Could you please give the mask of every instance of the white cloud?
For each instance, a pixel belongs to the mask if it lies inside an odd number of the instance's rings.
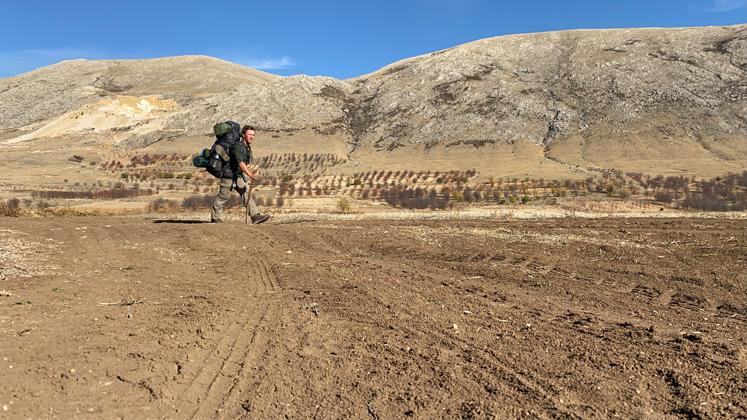
[[[285,56],[278,59],[274,58],[267,59],[247,58],[243,57],[234,59],[228,58],[228,61],[258,70],[273,70],[289,68],[298,65],[289,56]]]
[[[706,12],[723,12],[741,8],[747,7],[747,0],[713,0],[714,3],[713,6],[705,9]]]
[[[89,59],[97,59],[102,58],[103,54],[98,51],[87,49],[61,48],[56,50],[42,49],[7,51],[0,51],[0,78],[9,77],[31,71],[41,67],[57,63],[61,61],[84,58]]]

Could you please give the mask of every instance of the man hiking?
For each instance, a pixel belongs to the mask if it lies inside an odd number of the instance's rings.
[[[229,153],[230,159],[230,168],[233,173],[233,178],[221,178],[219,192],[214,203],[211,214],[211,223],[223,223],[222,214],[223,206],[230,197],[232,189],[235,188],[242,198],[244,204],[247,208],[253,224],[259,224],[268,220],[271,216],[260,214],[254,201],[251,196],[251,183],[258,178],[258,173],[254,173],[250,172],[247,165],[253,162],[251,147],[255,134],[255,127],[246,124],[241,131],[241,141],[236,143],[231,149]]]

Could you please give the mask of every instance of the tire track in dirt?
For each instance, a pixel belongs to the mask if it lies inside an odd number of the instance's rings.
[[[533,411],[522,414],[530,415],[534,418],[552,418],[554,413],[561,413],[567,418],[586,419],[590,417],[568,408],[558,403],[561,399],[556,396],[560,394],[558,384],[538,370],[528,369],[521,372],[507,362],[497,351],[485,349],[462,353],[458,350],[456,358],[462,360],[457,364],[465,367],[465,373],[470,372],[467,376],[476,388],[482,388],[487,395],[501,394],[508,399],[525,402]],[[449,343],[455,348],[461,348],[470,347],[470,341],[452,334],[432,329],[429,333],[436,343]],[[566,334],[563,327],[551,327],[561,334]],[[381,306],[386,306],[386,298],[380,297]],[[468,412],[462,412],[466,418],[472,415]],[[418,294],[412,288],[409,293]],[[381,325],[385,330],[388,325]]]
[[[510,392],[516,394],[516,400],[534,397],[533,405],[534,411],[540,411],[544,413],[533,413],[534,416],[548,418],[552,417],[552,413],[561,413],[569,418],[575,418],[585,419],[590,417],[582,415],[578,412],[574,413],[560,405],[557,398],[553,396],[558,394],[556,384],[549,380],[544,379],[545,375],[541,372],[532,370],[522,374],[517,371],[501,360],[500,356],[491,351],[475,352],[472,356],[480,361],[479,366],[485,366],[491,368],[481,368],[480,373],[487,375],[490,379],[499,378],[504,383],[514,384],[514,388]],[[487,381],[479,383],[490,383]],[[490,389],[485,390],[490,393]]]
[[[214,418],[222,412],[229,396],[233,394],[239,374],[259,355],[264,352],[264,343],[256,340],[258,331],[267,318],[269,312],[274,312],[268,294],[276,292],[278,288],[277,282],[268,267],[268,263],[261,258],[255,260],[249,277],[247,299],[253,299],[253,304],[247,305],[241,313],[232,317],[226,330],[210,354],[206,357],[202,367],[183,392],[177,407],[187,417],[194,419]]]
[[[251,387],[248,383],[246,371],[251,369],[257,365],[257,360],[265,354],[270,342],[270,335],[261,333],[269,328],[271,320],[280,320],[279,309],[276,299],[271,298],[272,294],[280,290],[277,280],[270,269],[267,260],[260,258],[257,262],[257,267],[261,275],[261,281],[266,285],[267,289],[263,297],[264,305],[263,314],[251,335],[251,345],[241,358],[239,369],[233,374],[231,386],[219,395],[220,404],[212,408],[217,418],[229,418],[234,419],[247,417],[248,411],[245,396],[251,392]]]

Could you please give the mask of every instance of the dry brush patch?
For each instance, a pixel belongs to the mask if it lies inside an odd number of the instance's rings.
[[[6,229],[0,230],[0,280],[5,280],[10,277],[28,278],[42,275],[46,275],[58,273],[59,267],[46,264],[50,253],[58,252],[58,245],[50,242],[43,243],[27,239],[29,234],[18,230]]]

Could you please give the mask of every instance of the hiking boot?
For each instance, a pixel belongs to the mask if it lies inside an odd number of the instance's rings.
[[[221,219],[211,219],[210,223],[225,223],[225,221]]]
[[[252,217],[251,216],[252,224],[258,224],[262,223],[266,221],[270,218],[270,216],[266,214],[262,215],[263,214],[258,214]]]

